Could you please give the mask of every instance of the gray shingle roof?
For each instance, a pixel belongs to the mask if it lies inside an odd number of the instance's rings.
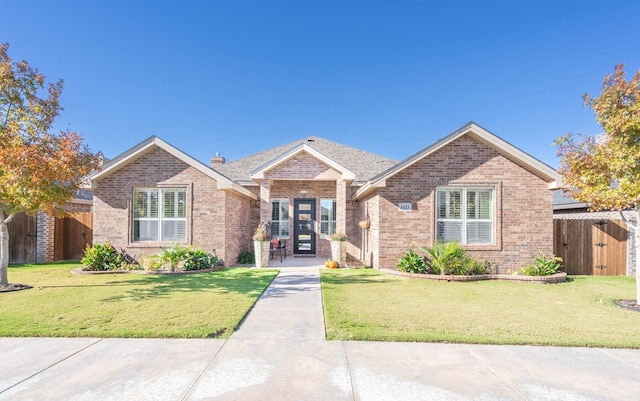
[[[334,142],[315,136],[311,136],[261,152],[228,163],[214,166],[216,171],[236,182],[250,182],[250,174],[256,169],[278,158],[292,149],[304,144],[323,154],[356,174],[355,183],[363,182],[396,164],[396,161],[359,149]]]

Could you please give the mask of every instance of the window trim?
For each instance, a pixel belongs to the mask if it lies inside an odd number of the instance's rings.
[[[337,202],[335,198],[320,198],[320,206],[319,210],[320,216],[320,238],[324,239],[329,237],[337,232],[337,221],[336,217],[337,213]],[[322,207],[323,201],[327,201],[332,202],[332,206],[331,211],[333,216],[329,215],[328,217],[333,217],[326,220],[328,224],[328,228],[327,232],[322,232],[322,226],[324,222],[322,212]],[[333,222],[333,233],[331,228]]]
[[[131,244],[177,243],[188,243],[189,239],[189,192],[187,187],[180,186],[160,187],[134,187],[131,208]],[[157,217],[136,217],[136,195],[140,192],[145,192],[148,198],[153,190],[158,193]],[[184,210],[184,217],[164,217],[164,199],[165,191],[178,192],[184,192],[185,203]],[[158,221],[158,235],[156,239],[136,239],[135,229],[136,221]],[[184,221],[184,237],[180,239],[163,239],[163,221]]]
[[[273,215],[274,202],[278,202],[278,207],[281,208],[281,203],[286,201],[287,205],[287,219],[285,220],[282,219],[276,220],[271,219],[271,227],[273,227],[273,223],[274,221],[278,222],[279,233],[274,233],[272,230],[271,235],[277,237],[281,239],[289,239],[291,236],[291,203],[289,198],[272,198],[270,201],[270,217],[274,216]],[[288,235],[281,235],[282,227],[286,225],[287,229]],[[283,222],[287,222],[284,225]]]
[[[461,235],[460,244],[469,247],[491,248],[500,246],[498,228],[499,221],[498,216],[498,191],[495,185],[455,185],[451,186],[444,186],[435,188],[434,205],[434,238],[438,241],[438,222],[461,222]],[[468,191],[482,191],[485,190],[491,190],[491,219],[469,219],[467,216],[467,198]],[[460,191],[461,195],[460,218],[455,219],[438,217],[439,213],[439,193],[442,191],[449,193],[453,191]],[[468,242],[467,233],[467,228],[470,222],[491,222],[491,242]],[[450,207],[447,202],[447,209]]]

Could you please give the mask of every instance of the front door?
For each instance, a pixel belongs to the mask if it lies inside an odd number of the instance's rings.
[[[315,199],[294,199],[294,242],[293,253],[303,255],[315,255],[315,215],[316,203]]]

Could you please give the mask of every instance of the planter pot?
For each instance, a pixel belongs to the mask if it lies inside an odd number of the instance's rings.
[[[254,245],[255,263],[257,268],[261,268],[268,267],[269,255],[270,241],[254,241]]]
[[[346,260],[346,241],[330,241],[331,247],[331,258],[339,263],[340,267],[345,266]]]

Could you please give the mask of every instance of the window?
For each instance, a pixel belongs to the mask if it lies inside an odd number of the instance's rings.
[[[271,235],[280,238],[288,238],[290,234],[289,233],[289,199],[275,199],[271,201]]]
[[[336,199],[321,199],[320,203],[321,207],[321,211],[320,232],[322,236],[330,236],[336,232]]]
[[[186,241],[186,189],[134,189],[134,202],[133,241]]]
[[[493,194],[493,188],[441,188],[437,190],[436,203],[436,237],[438,241],[456,241],[462,244],[493,244],[494,221]]]

